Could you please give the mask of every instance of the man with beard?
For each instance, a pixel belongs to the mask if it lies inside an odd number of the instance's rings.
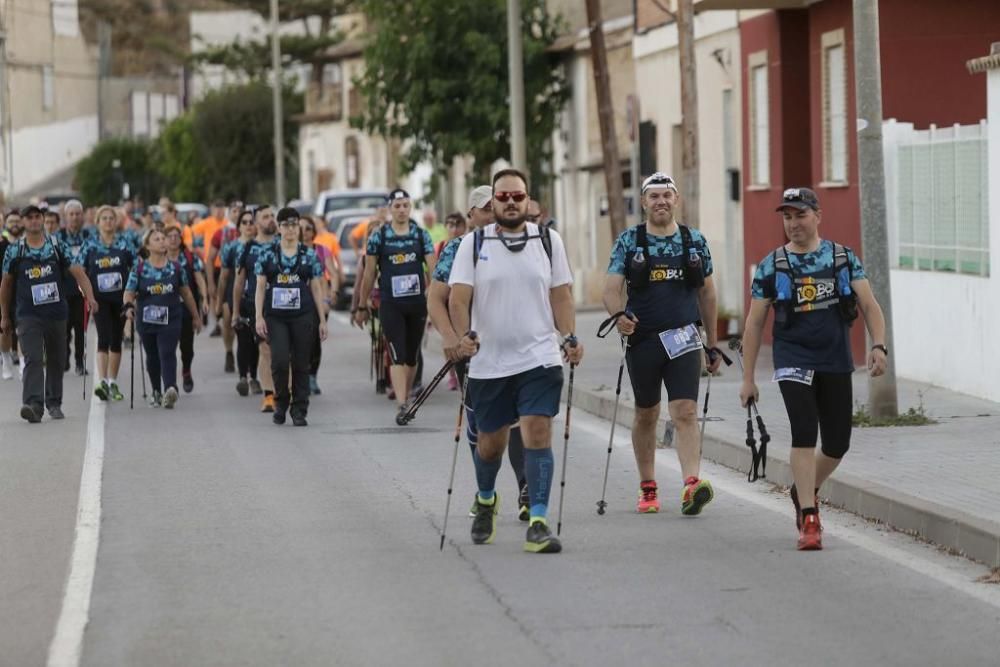
[[[717,370],[722,357],[714,351],[717,341],[717,309],[711,257],[706,240],[698,231],[679,224],[674,213],[681,199],[673,178],[658,172],[643,181],[641,201],[647,222],[622,232],[613,246],[604,291],[604,304],[610,314],[619,314],[616,325],[620,334],[628,337],[626,359],[635,400],[632,440],[640,479],[638,513],[656,513],[661,509],[655,477],[656,425],[660,413],[661,385],[667,390],[669,412],[677,432],[677,451],[683,476],[682,515],[697,516],[714,495],[710,482],[700,478],[700,447],[696,413],[701,367],[701,352],[707,351],[709,373]],[[702,340],[697,326],[703,321],[707,341]],[[623,287],[627,292],[627,303],[623,297]]]
[[[548,528],[546,516],[555,465],[551,449],[552,419],[559,411],[563,381],[562,356],[573,365],[582,361],[583,347],[575,339],[575,312],[571,288],[572,276],[563,243],[557,232],[540,231],[536,224],[526,222],[528,197],[527,178],[518,170],[503,169],[494,176],[492,207],[495,223],[462,239],[451,270],[449,309],[453,331],[463,332],[458,355],[470,358],[467,399],[475,414],[479,432],[474,458],[478,490],[471,533],[474,544],[487,544],[494,540],[500,501],[495,486],[512,423],[519,422],[525,447],[524,468],[529,498],[529,526],[523,550],[533,553],[556,553],[562,550],[560,541]]]
[[[66,370],[69,371],[69,346],[72,338],[76,375],[81,376],[87,372],[84,366],[84,338],[85,318],[84,300],[73,279],[66,280],[66,293],[69,310],[69,316],[67,320],[67,353]],[[70,260],[75,262],[79,258],[81,250],[92,235],[83,227],[84,217],[84,210],[81,202],[74,199],[66,202],[64,208],[65,226],[57,231],[55,235],[62,247],[66,249]]]

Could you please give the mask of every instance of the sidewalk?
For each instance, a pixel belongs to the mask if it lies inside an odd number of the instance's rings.
[[[939,424],[917,427],[855,428],[850,451],[832,479],[825,484],[820,495],[831,504],[918,536],[995,567],[1000,567],[1000,405],[933,386],[900,379],[898,383],[900,412],[920,405]],[[616,334],[603,340],[596,338],[597,326],[607,316],[602,312],[584,312],[577,315],[577,333],[586,347],[584,361],[576,371],[574,406],[610,421],[615,399],[614,387],[622,354]],[[746,411],[739,406],[738,391],[741,375],[735,355],[726,350],[735,363],[713,379],[703,456],[715,462],[747,472],[751,456],[746,445]],[[761,412],[772,439],[768,450],[767,481],[788,486],[792,481],[789,467],[790,429],[777,385],[771,382],[771,356],[768,348],[762,352],[757,374]],[[633,398],[626,370],[617,422],[630,427],[633,417]],[[860,370],[854,374],[854,403],[867,402],[867,374]],[[701,417],[706,378],[702,379],[698,413]],[[658,433],[662,434],[666,409],[664,404]]]

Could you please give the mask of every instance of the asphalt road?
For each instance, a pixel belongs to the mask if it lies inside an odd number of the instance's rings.
[[[438,551],[458,400],[442,385],[408,428],[397,428],[391,403],[375,395],[367,378],[368,338],[333,320],[320,381],[325,393],[312,401],[309,428],[274,427],[255,399],[236,396],[233,377],[223,375],[220,339],[198,339],[195,394],[183,396],[174,412],[116,404],[107,411],[99,549],[80,663],[87,666],[296,665],[802,665],[994,665],[1000,652],[1000,587],[974,582],[986,569],[833,510],[824,510],[824,552],[796,553],[794,521],[787,495],[716,466],[704,467],[718,495],[700,518],[683,518],[679,512],[680,476],[672,450],[658,452],[664,512],[643,517],[632,512],[637,482],[626,429],[618,429],[610,474],[607,516],[596,516],[609,426],[578,411],[572,415],[561,555],[523,554],[524,525],[515,519],[513,475],[506,463],[498,483],[504,507],[495,545],[471,545],[467,509],[475,488],[469,448],[462,442],[446,547]],[[0,382],[0,666],[45,665],[62,606],[74,535],[88,417],[78,378],[67,376],[66,422],[29,426],[18,419],[19,383]],[[562,418],[555,424],[557,466],[562,466]],[[429,349],[428,379],[441,359]],[[558,484],[553,492],[552,519],[558,505]]]

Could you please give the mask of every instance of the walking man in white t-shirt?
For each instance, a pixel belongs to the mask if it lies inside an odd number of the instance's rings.
[[[451,270],[449,308],[452,324],[457,332],[477,332],[475,340],[466,333],[461,340],[461,352],[471,357],[467,399],[476,415],[480,434],[474,458],[478,488],[471,538],[478,545],[492,542],[500,503],[495,487],[509,433],[509,425],[519,419],[525,448],[524,467],[530,499],[530,518],[524,550],[537,553],[557,553],[562,545],[547,527],[547,508],[555,467],[551,448],[552,418],[558,414],[563,381],[562,357],[576,365],[583,358],[583,347],[575,340],[575,311],[571,291],[572,277],[562,239],[554,232],[541,233],[537,225],[526,223],[528,197],[526,176],[514,169],[505,169],[494,175],[492,208],[496,222],[462,239]]]

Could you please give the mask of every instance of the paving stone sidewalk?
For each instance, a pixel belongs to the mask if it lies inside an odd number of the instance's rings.
[[[1000,566],[1000,405],[926,384],[899,379],[898,383],[900,412],[920,406],[938,424],[916,427],[855,428],[850,453],[820,495],[833,504],[907,531],[996,567]],[[584,363],[575,371],[574,406],[610,420],[614,404],[614,387],[622,351],[616,334],[601,340],[595,334],[604,312],[582,312],[577,315],[577,333],[586,346]],[[734,364],[712,380],[708,422],[706,426],[705,457],[746,472],[751,458],[746,444],[746,411],[739,406],[738,394],[741,372],[733,353]],[[790,445],[790,431],[777,384],[771,382],[771,350],[764,349],[757,372],[761,412],[772,438],[767,469],[768,481],[786,485],[792,480],[787,464]],[[618,415],[619,423],[630,426],[633,414],[633,397],[626,372]],[[864,404],[867,398],[867,373],[861,369],[854,374],[854,402]],[[699,417],[707,379],[703,377]]]

